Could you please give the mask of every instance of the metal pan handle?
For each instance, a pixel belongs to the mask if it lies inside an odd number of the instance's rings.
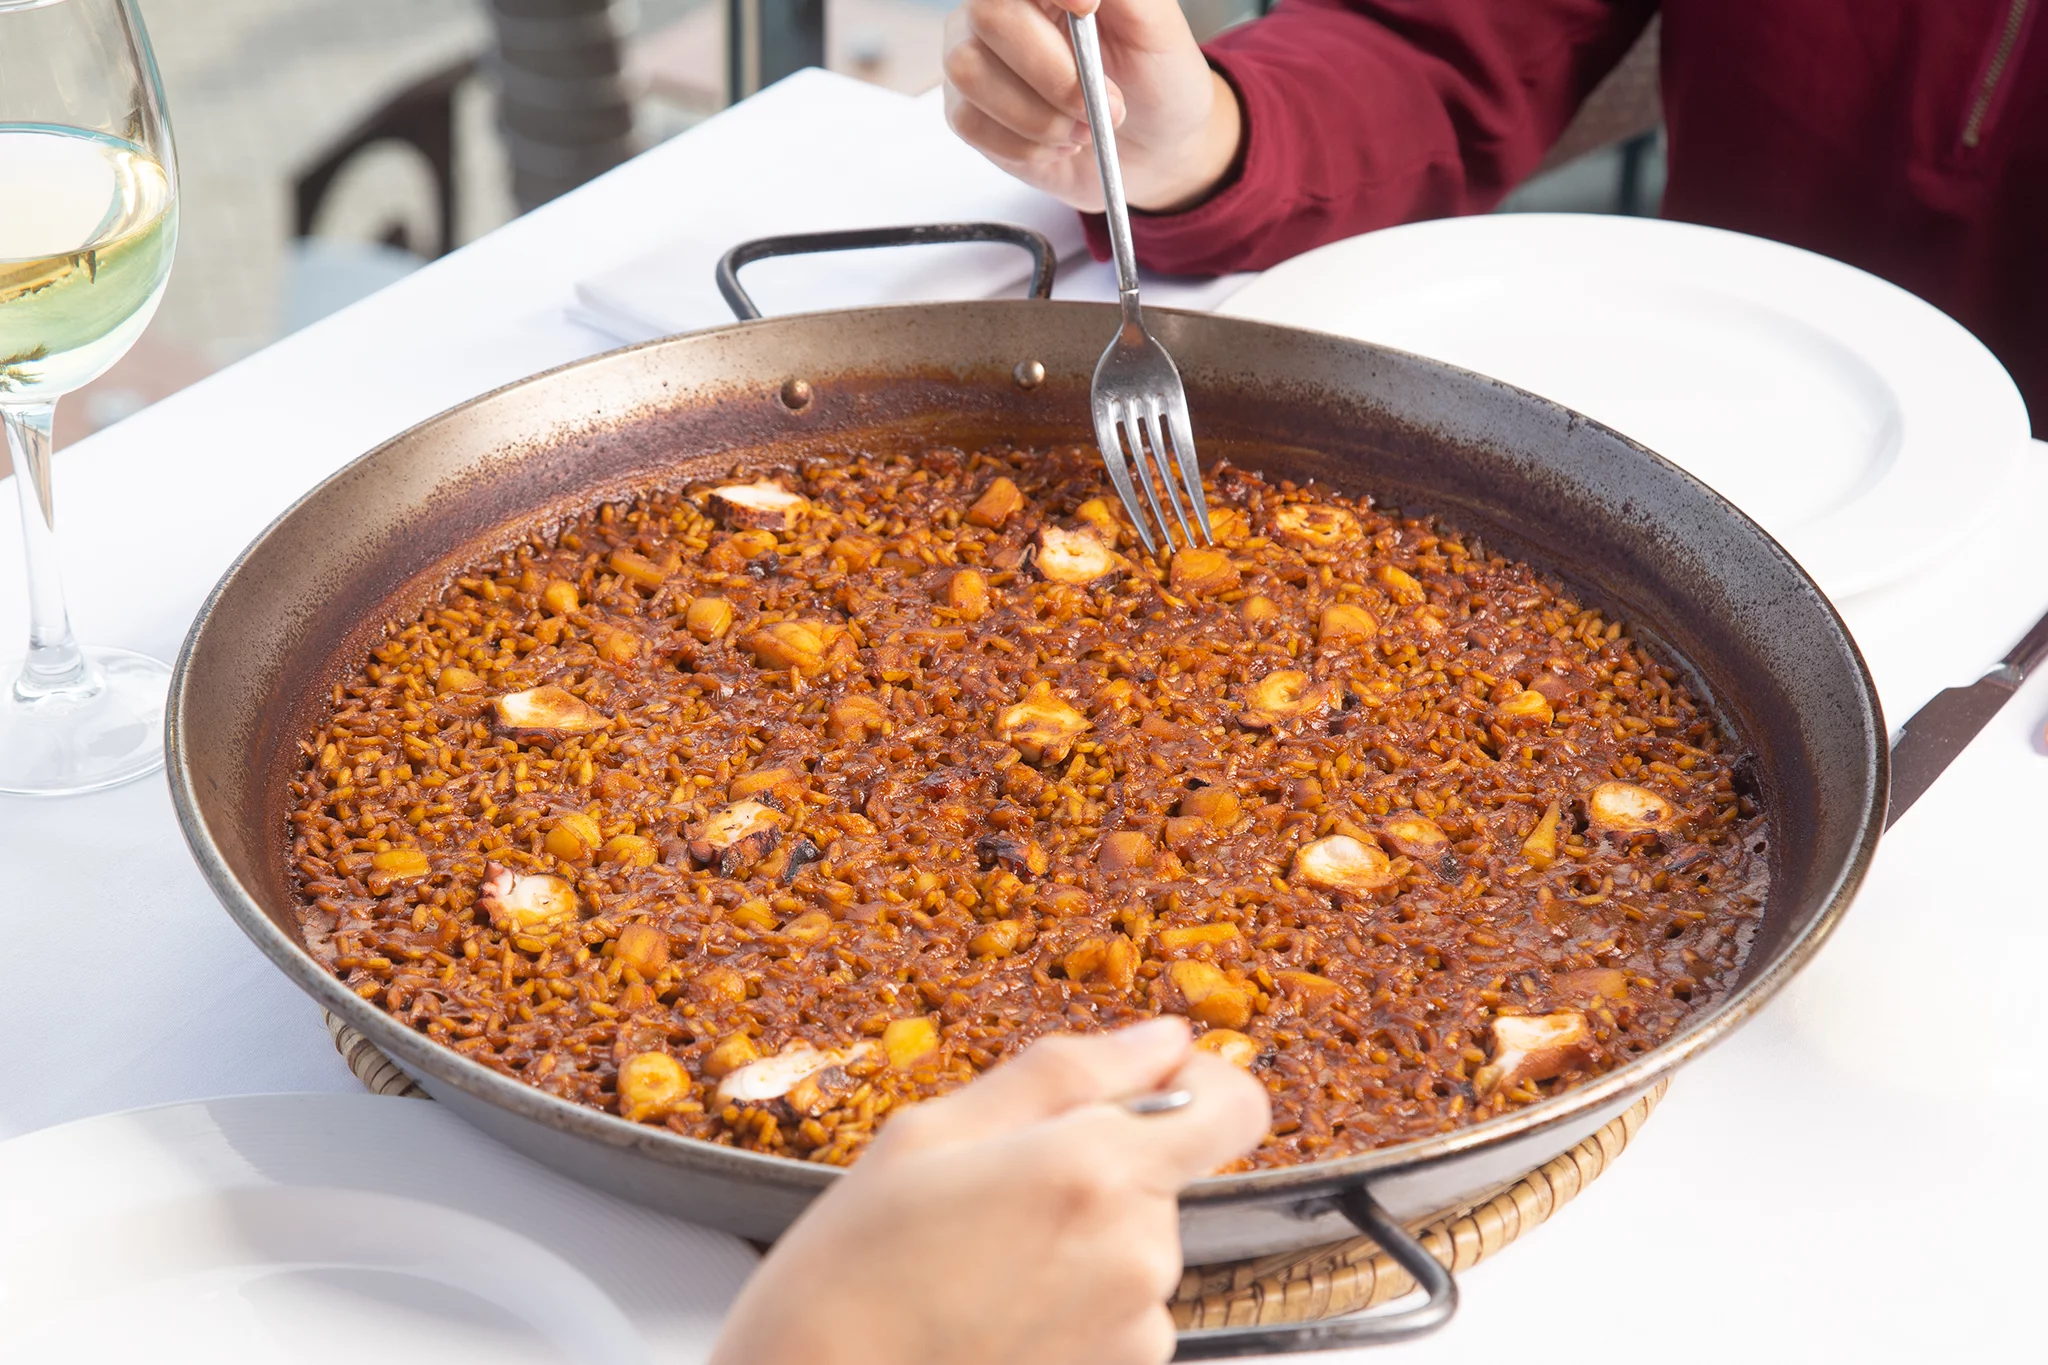
[[[747,264],[771,257],[898,246],[979,242],[1004,242],[1027,250],[1034,260],[1030,296],[1048,300],[1052,292],[1057,259],[1049,239],[1034,230],[1002,223],[976,222],[859,229],[778,236],[747,241],[726,253],[717,267],[716,280],[720,293],[741,321],[758,320],[764,315],[738,281],[738,271]]]
[[[1369,1312],[1317,1322],[1280,1326],[1247,1326],[1186,1331],[1179,1334],[1174,1361],[1282,1354],[1384,1344],[1426,1335],[1445,1325],[1457,1311],[1458,1291],[1451,1273],[1420,1243],[1378,1206],[1367,1189],[1360,1187],[1337,1196],[1338,1209],[1414,1278],[1427,1297],[1416,1306],[1392,1312]]]

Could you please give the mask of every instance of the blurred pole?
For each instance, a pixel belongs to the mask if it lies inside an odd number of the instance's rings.
[[[727,0],[728,25],[727,84],[728,102],[736,102],[801,69],[825,66],[825,0]]]
[[[622,73],[628,21],[612,0],[487,0],[497,45],[490,67],[500,89],[499,122],[511,163],[514,199],[522,213],[557,197],[629,158],[634,153],[632,108]]]

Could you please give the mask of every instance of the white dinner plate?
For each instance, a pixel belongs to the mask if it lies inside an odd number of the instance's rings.
[[[659,1365],[703,1359],[755,1256],[738,1238],[677,1222],[575,1184],[484,1138],[436,1104],[416,1099],[317,1094],[236,1097],[92,1118],[39,1131],[0,1145],[0,1361],[205,1362],[209,1365],[360,1365],[369,1360],[439,1365]]]
[[[1456,364],[1546,396],[1626,434],[1693,472],[1759,521],[1837,600],[1896,580],[1940,556],[1967,534],[2014,472],[2029,439],[2029,419],[2017,388],[1993,355],[1962,327],[1926,302],[1872,275],[1810,252],[1731,232],[1655,219],[1563,214],[1497,214],[1411,224],[1330,244],[1275,267],[1226,300],[1218,312],[1361,338]]]

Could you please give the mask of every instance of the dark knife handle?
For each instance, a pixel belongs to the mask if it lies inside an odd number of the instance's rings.
[[[2044,615],[2013,648],[2004,658],[2003,664],[2014,671],[2016,681],[2023,678],[2037,665],[2048,658],[2048,615]]]

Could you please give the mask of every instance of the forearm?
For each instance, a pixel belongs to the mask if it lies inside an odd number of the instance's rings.
[[[1485,211],[1533,169],[1586,93],[1627,48],[1654,7],[1650,0],[1531,0],[1505,11],[1481,0],[1287,0],[1270,17],[1223,34],[1205,48],[1211,62],[1236,95],[1242,130],[1230,149],[1235,169],[1180,212],[1141,215],[1133,222],[1140,258],[1155,270],[1200,274],[1261,268],[1328,241],[1404,221]]]

